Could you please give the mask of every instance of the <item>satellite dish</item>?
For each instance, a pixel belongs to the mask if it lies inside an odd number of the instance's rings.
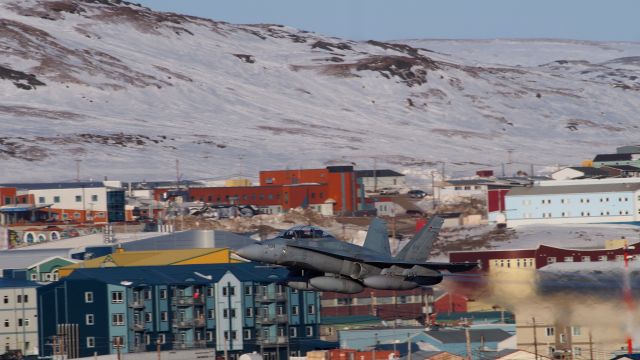
[[[130,286],[134,283],[130,281],[121,281],[120,284],[124,286]]]

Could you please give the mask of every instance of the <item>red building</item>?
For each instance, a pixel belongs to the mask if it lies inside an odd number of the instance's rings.
[[[272,206],[279,206],[285,211],[293,208],[317,205],[332,204],[334,213],[349,213],[357,210],[357,192],[359,188],[352,166],[333,166],[323,169],[307,169],[264,171],[260,171],[260,186],[230,187],[193,187],[183,191],[177,191],[166,188],[157,188],[154,195],[156,200],[166,199],[172,195],[178,195],[187,196],[186,201],[198,201],[213,204],[223,204],[254,205],[263,207]]]
[[[15,187],[0,187],[0,206],[15,204],[16,200],[16,196],[17,190]]]
[[[536,249],[500,250],[489,250],[481,251],[477,250],[469,251],[455,251],[449,253],[449,258],[451,262],[480,262],[480,271],[487,272],[493,269],[520,269],[533,268],[538,269],[550,264],[561,262],[586,262],[609,261],[624,261],[625,248],[607,249],[566,249],[543,245],[541,245]],[[628,251],[629,255],[640,255],[640,243],[632,244]]]
[[[387,290],[376,290],[368,288],[361,292],[356,294],[345,294],[330,292],[323,292],[321,296],[321,317],[338,317],[360,315],[372,315],[384,320],[405,319],[424,319],[425,309],[428,313],[432,312],[429,306],[429,300],[432,296],[433,290],[427,287],[410,290],[399,291]]]

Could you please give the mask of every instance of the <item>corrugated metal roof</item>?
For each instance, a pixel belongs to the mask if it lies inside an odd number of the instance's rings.
[[[405,175],[396,171],[388,169],[381,169],[379,170],[359,170],[355,171],[356,177],[360,178],[363,177],[396,177],[405,176]]]
[[[189,230],[191,231],[178,232],[129,242],[122,244],[122,247],[128,251],[164,250],[173,249],[214,248],[228,248],[236,250],[244,246],[256,243],[247,236],[240,235],[225,231],[215,230]]]
[[[19,288],[34,287],[38,287],[41,285],[37,283],[30,281],[19,280],[0,278],[0,288]]]
[[[483,341],[488,342],[499,342],[514,336],[503,330],[499,329],[471,329],[469,330],[471,342],[479,342]],[[427,335],[443,343],[465,343],[466,339],[465,330],[459,329],[461,330],[434,330],[425,332]]]
[[[585,193],[596,193],[619,192],[632,192],[640,189],[640,183],[619,183],[615,184],[603,184],[581,185],[551,186],[515,187],[505,196],[510,197],[515,196],[538,195],[570,194]]]
[[[13,187],[18,189],[31,190],[61,189],[80,188],[93,188],[106,187],[102,182],[61,182],[59,183],[18,183],[0,184],[0,186],[9,187]]]
[[[207,284],[217,282],[226,272],[230,271],[241,281],[270,282],[281,282],[288,276],[288,271],[283,268],[266,267],[257,263],[238,263],[234,264],[190,265],[160,266],[118,267],[76,269],[72,274],[61,281],[84,280],[90,279],[111,284],[119,284],[124,281],[132,282],[131,287],[143,284],[151,285],[164,284],[182,284],[186,283],[201,284]],[[202,276],[211,276],[211,280]]]
[[[616,154],[597,154],[593,161],[596,162],[617,161],[628,161],[632,160],[632,154],[626,153],[620,154],[616,153]]]
[[[569,168],[580,172],[581,172],[585,175],[592,176],[605,176],[609,174],[600,168],[590,167],[571,167]]]
[[[111,262],[118,266],[156,266],[169,265],[213,253],[227,251],[227,249],[209,248],[203,249],[178,249],[166,250],[144,251],[135,251],[115,253],[93,259],[87,260],[80,264],[71,265],[66,267],[75,269],[82,268],[99,268],[106,262]]]
[[[54,249],[50,250],[18,250],[0,251],[0,269],[25,269],[43,260],[57,256],[65,258],[69,258],[69,249]]]

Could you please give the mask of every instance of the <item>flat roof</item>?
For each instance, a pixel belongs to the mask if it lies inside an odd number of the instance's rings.
[[[545,186],[517,187],[512,189],[507,195],[507,197],[516,196],[539,195],[571,194],[586,193],[596,193],[619,192],[632,192],[640,189],[640,183],[611,183],[607,184],[596,184],[576,185],[554,186]]]

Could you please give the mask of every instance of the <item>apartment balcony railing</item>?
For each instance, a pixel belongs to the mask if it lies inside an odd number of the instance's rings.
[[[288,342],[288,337],[284,336],[270,336],[266,337],[262,336],[258,338],[259,344],[266,345],[264,346],[275,345],[286,345]]]
[[[257,292],[255,295],[255,300],[258,302],[282,302],[286,301],[287,298],[286,293],[282,292]]]
[[[174,350],[178,350],[191,349],[206,348],[206,341],[204,340],[196,340],[192,342],[185,342],[177,341],[172,343],[172,346]]]
[[[131,325],[131,329],[136,332],[143,332],[145,331],[145,327],[144,324],[140,323],[135,323]]]
[[[143,309],[145,306],[144,302],[139,300],[137,301],[133,301],[129,303],[129,307],[135,309]]]
[[[192,319],[174,319],[173,324],[174,327],[181,328],[190,328],[194,327],[194,320]]]
[[[206,320],[202,318],[198,318],[193,320],[194,326],[197,328],[201,328],[206,326]]]
[[[175,305],[180,306],[186,306],[203,305],[203,299],[200,297],[196,298],[188,296],[184,296],[180,297],[173,297],[171,302]]]
[[[280,324],[287,323],[288,321],[288,317],[285,313],[280,315],[276,315],[258,316],[256,319],[256,323],[261,324]]]

